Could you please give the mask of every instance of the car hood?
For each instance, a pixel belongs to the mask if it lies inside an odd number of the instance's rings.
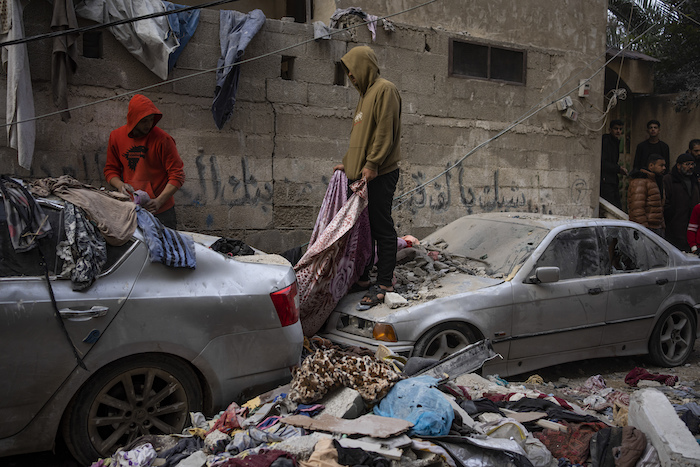
[[[364,311],[358,311],[356,307],[365,292],[359,292],[346,295],[338,304],[334,311],[374,321],[378,321],[390,315],[400,312],[404,312],[408,309],[428,302],[434,300],[465,293],[471,292],[501,284],[505,280],[478,276],[461,273],[451,273],[440,279],[439,286],[430,290],[419,299],[409,301],[408,306],[392,309],[384,303]]]

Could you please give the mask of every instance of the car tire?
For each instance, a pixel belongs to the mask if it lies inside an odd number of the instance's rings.
[[[467,325],[462,323],[444,323],[431,329],[417,341],[413,351],[412,356],[416,356],[429,359],[440,360],[477,341],[475,334],[471,328]]]
[[[186,363],[176,358],[159,355],[149,355],[121,361],[102,369],[83,385],[71,402],[64,417],[62,431],[66,444],[73,455],[81,465],[89,465],[98,459],[111,456],[118,447],[129,444],[141,435],[179,433],[189,425],[189,412],[202,411],[202,389],[195,373]]]
[[[663,314],[653,329],[649,344],[649,351],[653,363],[662,367],[674,367],[684,364],[693,351],[696,337],[696,327],[695,316],[687,309],[683,307],[676,307],[668,310]]]

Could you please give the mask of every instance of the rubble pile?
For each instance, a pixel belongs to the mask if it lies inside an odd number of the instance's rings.
[[[303,362],[294,372],[292,382],[239,405],[234,403],[209,421],[200,413],[191,413],[191,426],[178,435],[147,435],[120,449],[111,457],[94,462],[93,467],[112,465],[183,467],[310,467],[369,466],[373,467],[482,466],[552,467],[584,464],[629,466],[680,465],[700,465],[700,449],[689,429],[694,418],[676,415],[670,404],[666,410],[656,401],[652,411],[644,407],[645,396],[630,396],[629,392],[657,391],[646,387],[637,391],[629,381],[627,390],[610,388],[600,375],[591,377],[580,387],[550,383],[535,375],[523,383],[508,382],[496,376],[482,377],[474,373],[440,374],[443,369],[465,367],[458,362],[429,362],[423,359],[403,361],[383,348],[376,356],[365,349],[334,345],[318,336],[306,341]],[[694,397],[699,396],[691,388],[679,386],[672,376],[650,374],[637,368],[629,373],[636,384],[644,381]],[[462,353],[447,359],[474,358],[474,354]],[[699,404],[686,402],[686,411],[693,413]],[[674,433],[671,444],[663,438],[666,431]],[[482,366],[484,362],[469,362],[468,367]],[[670,417],[663,413],[659,421],[659,410],[671,411]],[[668,447],[675,442],[682,448]]]
[[[458,272],[476,276],[484,277],[503,278],[501,273],[492,276],[488,274],[488,263],[485,258],[470,258],[451,253],[446,250],[448,244],[440,240],[432,244],[418,244],[399,250],[397,254],[397,262],[394,274],[396,281],[394,287],[397,292],[408,300],[416,300],[424,297],[429,290],[441,287],[438,280],[450,273]]]

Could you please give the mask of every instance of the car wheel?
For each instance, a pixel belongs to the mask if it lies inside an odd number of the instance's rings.
[[[190,367],[177,359],[156,355],[151,355],[122,361],[101,370],[80,389],[69,406],[63,425],[63,433],[66,443],[74,457],[83,465],[89,465],[99,458],[111,456],[117,448],[128,444],[143,435],[180,433],[189,423],[189,411],[202,411],[202,391],[198,378]]]
[[[462,323],[443,323],[429,331],[416,342],[412,355],[429,359],[440,360],[477,341],[473,331],[466,325]]]
[[[678,366],[684,363],[693,351],[696,335],[696,328],[694,316],[690,311],[684,308],[679,307],[667,310],[661,317],[654,328],[650,339],[649,350],[653,362],[659,366],[666,367]]]

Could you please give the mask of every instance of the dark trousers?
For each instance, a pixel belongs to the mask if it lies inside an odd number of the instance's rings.
[[[601,182],[600,189],[600,196],[611,203],[616,207],[622,210],[621,198],[619,189],[618,184],[610,184]]]
[[[162,212],[154,215],[164,226],[172,229],[176,229],[177,225],[177,221],[174,207],[166,210]]]
[[[373,248],[376,244],[377,266],[377,284],[388,287],[393,286],[393,274],[396,263],[397,245],[397,237],[391,212],[394,194],[399,176],[399,168],[391,172],[377,177],[368,183],[368,210]],[[369,272],[373,264],[372,260],[359,280],[364,281],[369,280]]]

